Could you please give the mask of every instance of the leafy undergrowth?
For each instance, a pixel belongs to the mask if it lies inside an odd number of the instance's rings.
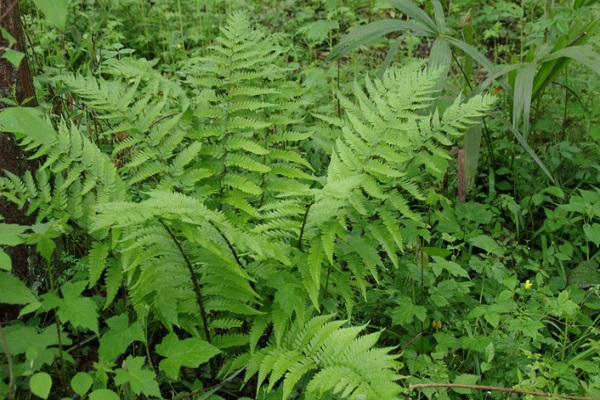
[[[473,2],[455,2],[448,11],[436,0],[421,7],[406,0],[383,2],[255,2],[239,12],[237,4],[130,0],[70,3],[65,32],[54,29],[55,17],[43,18],[24,8],[38,63],[36,81],[42,110],[12,107],[0,113],[1,130],[13,133],[41,168],[19,177],[7,171],[0,179],[0,195],[38,217],[34,226],[0,224],[0,246],[34,245],[43,259],[47,280],[32,290],[11,273],[11,260],[0,250],[0,304],[18,306],[18,317],[0,324],[0,397],[40,398],[350,399],[501,399],[509,395],[591,398],[600,397],[600,192],[599,111],[593,95],[600,82],[598,50],[571,37],[578,27],[593,36],[598,9],[590,2],[550,5],[485,2],[503,11],[502,17],[465,14]],[[432,39],[421,42],[408,35],[392,42],[372,40],[398,30]],[[488,20],[510,28],[505,38],[498,26],[478,30],[477,22]],[[502,57],[521,50],[522,61],[500,66]],[[584,65],[567,64],[568,57]]]

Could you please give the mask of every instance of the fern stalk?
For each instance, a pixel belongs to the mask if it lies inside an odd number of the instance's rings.
[[[204,306],[203,297],[201,293],[200,287],[193,268],[192,264],[180,243],[168,226],[162,220],[158,220],[161,224],[166,230],[171,238],[172,238],[184,260],[187,267],[189,271],[197,301],[198,306],[203,323],[203,326],[207,342],[212,343],[210,332],[208,326],[208,320],[206,311]]]

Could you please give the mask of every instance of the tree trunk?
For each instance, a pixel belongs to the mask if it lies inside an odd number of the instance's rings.
[[[35,91],[27,57],[24,57],[18,69],[5,59],[0,59],[0,97],[13,99],[24,106],[36,106]],[[0,131],[0,173],[6,170],[22,177],[27,170],[34,172],[37,167],[37,162],[29,161],[17,143],[13,134]],[[13,267],[13,273],[31,286],[40,283],[40,267],[39,260],[31,246],[17,246],[2,249],[11,256]],[[12,49],[23,53],[27,50],[25,42],[18,4],[18,0],[0,0],[0,25],[11,35],[16,39],[16,44],[12,46]],[[32,215],[28,216],[14,204],[0,196],[0,216],[4,217],[4,223],[27,225],[33,224],[36,217]],[[0,309],[0,321],[9,317],[4,309]],[[7,48],[9,44],[7,40],[0,39],[0,46]],[[7,106],[0,102],[0,110]],[[29,99],[26,103],[22,103],[27,99]]]

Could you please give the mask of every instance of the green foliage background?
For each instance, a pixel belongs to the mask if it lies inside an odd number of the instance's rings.
[[[0,178],[0,195],[37,215],[35,226],[0,225],[0,245],[34,244],[46,261],[48,281],[33,291],[11,274],[11,259],[0,253],[0,303],[21,306],[18,319],[0,324],[0,396],[64,398],[76,395],[93,399],[127,398],[280,399],[504,398],[505,392],[480,390],[482,385],[502,388],[534,398],[536,394],[600,397],[599,309],[600,191],[598,82],[597,7],[593,2],[473,2],[349,1],[266,2],[85,1],[57,2],[57,10],[23,2],[41,109],[10,108],[0,114],[0,128],[15,135],[41,167],[21,177],[6,171]]]

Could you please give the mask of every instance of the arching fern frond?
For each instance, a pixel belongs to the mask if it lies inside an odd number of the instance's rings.
[[[291,214],[299,209],[297,205],[306,203],[307,191],[313,178],[311,164],[307,161],[299,143],[311,135],[297,130],[303,118],[301,111],[302,102],[299,98],[299,87],[291,80],[286,79],[287,69],[279,58],[284,50],[273,38],[252,27],[249,18],[244,13],[234,13],[222,29],[216,44],[208,48],[209,54],[203,57],[194,58],[179,72],[186,77],[191,90],[199,95],[197,106],[194,112],[199,121],[199,128],[193,136],[204,144],[200,154],[200,163],[211,166],[213,174],[200,182],[202,192],[212,194],[209,202],[231,219],[239,222],[260,225],[259,231],[289,237],[291,232],[296,232],[303,213]],[[286,197],[299,199],[294,203],[287,202],[290,206],[287,220],[272,221],[270,214],[261,214],[260,207],[267,206],[279,193],[285,193]]]
[[[401,251],[403,242],[399,228],[406,218],[420,224],[420,216],[410,208],[410,204],[425,200],[422,184],[427,177],[434,179],[443,176],[448,164],[450,144],[482,115],[492,104],[492,98],[479,96],[463,104],[458,98],[441,116],[436,110],[431,116],[425,112],[439,94],[434,90],[441,71],[433,71],[415,63],[400,69],[389,69],[381,80],[366,77],[364,88],[355,82],[353,93],[354,99],[339,95],[347,117],[341,121],[341,133],[335,143],[324,186],[316,195],[304,228],[304,237],[311,246],[322,244],[311,239],[322,234],[322,229],[330,219],[338,222],[339,226],[352,228],[336,231],[334,239],[329,242],[335,249],[327,252],[336,254],[336,262],[330,265],[329,272],[337,272],[332,275],[333,281],[341,274],[340,263],[352,272],[360,289],[366,295],[367,276],[377,277],[377,269],[383,265],[377,254],[384,250],[393,265],[397,265],[397,252]],[[309,293],[315,289],[307,287]]]
[[[340,398],[394,399],[401,391],[401,387],[396,383],[399,377],[394,370],[400,365],[395,360],[397,356],[389,354],[391,349],[380,349],[374,348],[380,333],[374,333],[358,336],[365,326],[351,327],[342,327],[346,321],[331,321],[332,315],[314,317],[305,322],[301,317],[293,324],[284,340],[279,344],[271,343],[251,356],[247,371],[246,380],[258,372],[258,387],[267,381],[269,390],[279,383],[283,386],[283,398],[287,399],[302,378],[307,383],[303,393],[309,398],[322,398],[328,393]]]

